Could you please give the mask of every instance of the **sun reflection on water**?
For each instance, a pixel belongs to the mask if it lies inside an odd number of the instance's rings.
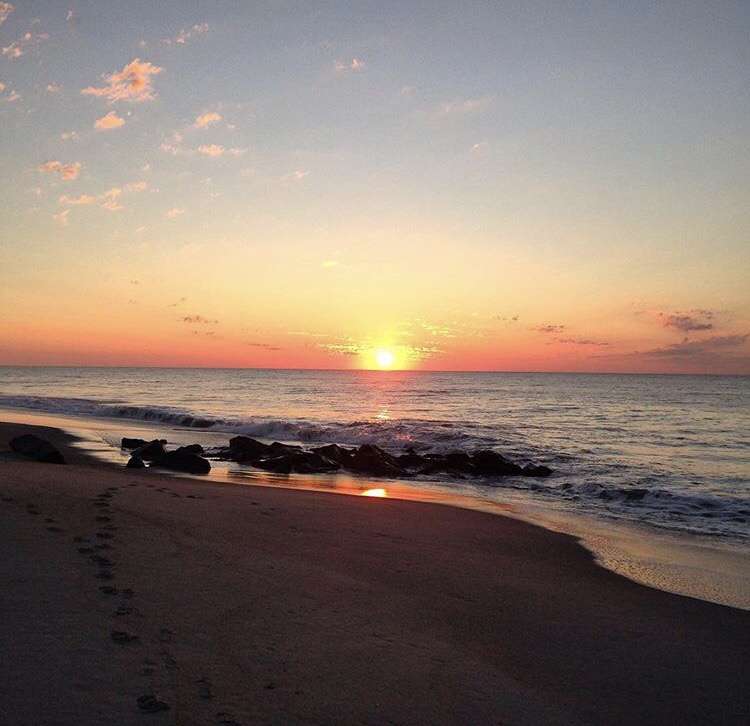
[[[373,488],[365,490],[361,493],[362,496],[371,497],[378,497],[383,498],[388,496],[386,489],[382,488]]]

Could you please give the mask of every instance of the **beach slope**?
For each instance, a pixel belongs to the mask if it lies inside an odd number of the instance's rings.
[[[60,466],[2,459],[0,467],[0,722],[11,724],[239,724],[532,724],[735,724],[750,722],[746,667],[750,659],[750,613],[653,590],[602,569],[574,539],[504,517],[438,505],[267,488],[210,484],[149,471],[133,472],[95,464],[70,449],[62,432],[39,431],[62,448],[71,464]],[[0,424],[0,451],[13,435],[32,428]],[[138,698],[153,695],[143,706],[165,703],[170,708],[144,717]]]

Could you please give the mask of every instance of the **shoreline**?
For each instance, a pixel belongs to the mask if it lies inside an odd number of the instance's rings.
[[[4,593],[0,635],[5,658],[0,666],[0,698],[14,723],[143,723],[136,699],[150,693],[171,707],[153,721],[179,724],[224,723],[404,723],[465,723],[744,723],[750,712],[741,665],[750,653],[750,613],[646,588],[602,568],[574,538],[513,519],[470,510],[384,498],[345,497],[268,487],[235,487],[147,470],[140,472],[81,462],[60,466],[5,460],[0,461],[3,563],[1,575],[14,585]],[[86,550],[103,545],[112,579],[100,580]],[[0,449],[19,427],[0,425]],[[127,644],[112,642],[112,629],[138,638]],[[60,431],[58,443],[74,457],[71,439]],[[118,594],[103,594],[101,586],[119,587]]]
[[[572,513],[526,501],[518,501],[509,489],[503,501],[468,496],[450,490],[444,483],[406,482],[362,476],[277,475],[240,466],[226,467],[227,462],[213,462],[214,467],[209,475],[170,474],[179,478],[195,478],[199,481],[255,487],[267,487],[301,491],[314,491],[357,496],[381,495],[381,490],[391,499],[430,503],[505,516],[575,537],[594,557],[598,565],[634,581],[664,591],[750,611],[750,552],[735,544],[643,526],[621,520],[608,520],[581,513]],[[124,435],[141,436],[145,438],[168,437],[172,443],[189,444],[199,436],[208,437],[218,445],[224,445],[229,434],[177,428],[165,425],[116,419],[97,419],[0,408],[0,421],[33,426],[44,425],[64,431],[79,439],[74,445],[76,456],[88,456],[90,461],[121,469],[129,457],[111,443]]]

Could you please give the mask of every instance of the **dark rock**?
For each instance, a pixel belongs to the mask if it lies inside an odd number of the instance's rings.
[[[143,459],[136,455],[133,455],[126,464],[126,468],[136,469],[140,469],[145,468],[145,464]]]
[[[177,451],[183,451],[189,453],[197,454],[202,455],[204,451],[203,447],[199,444],[193,444],[184,446],[178,448]]]
[[[337,463],[342,466],[347,466],[356,450],[352,449],[347,449],[336,444],[332,444],[320,447],[314,448],[313,447],[312,452],[332,461]]]
[[[480,450],[473,453],[472,460],[476,474],[482,476],[487,476],[498,475],[502,476],[509,475],[518,475],[522,473],[522,468],[506,459],[501,455],[496,452],[489,450]]]
[[[146,461],[152,461],[164,456],[165,452],[164,444],[164,440],[154,440],[134,450],[132,454]]]
[[[146,694],[139,697],[137,701],[138,708],[144,712],[151,713],[162,711],[169,710],[169,705],[159,700],[153,694]]]
[[[240,463],[246,463],[260,458],[269,454],[269,446],[249,437],[243,436],[232,437],[229,443],[229,458]]]
[[[632,489],[626,490],[621,490],[624,496],[627,501],[639,501],[643,499],[648,493],[648,489],[642,488],[636,488]]]
[[[357,472],[374,476],[391,476],[396,477],[404,475],[404,470],[399,464],[396,458],[376,446],[368,444],[364,444],[358,448],[347,465],[347,467]]]
[[[11,450],[25,457],[41,463],[66,464],[63,455],[50,443],[44,439],[32,434],[26,434],[13,438],[9,443]]]
[[[152,462],[152,466],[177,471],[196,474],[206,474],[210,471],[211,467],[210,463],[205,458],[193,453],[178,449],[178,450],[167,452],[157,459]]]
[[[552,474],[552,470],[548,467],[544,465],[527,464],[529,465],[524,466],[522,470],[522,475],[529,477],[547,477]]]
[[[278,456],[284,454],[290,454],[303,451],[301,446],[284,444],[279,442],[274,442],[268,446],[269,455]]]
[[[396,457],[397,462],[402,468],[413,469],[421,468],[427,466],[427,459],[414,452],[411,448],[407,453],[400,455]]]
[[[277,473],[294,473],[311,474],[331,472],[341,468],[338,463],[317,453],[297,450],[277,456],[268,457],[255,461],[253,465],[259,468]]]
[[[420,470],[420,474],[447,473],[454,475],[475,474],[477,473],[475,465],[471,457],[467,453],[459,451],[455,451],[444,455],[439,455],[435,454],[425,457],[425,464],[424,468]]]
[[[144,446],[148,443],[146,440],[138,438],[131,438],[123,437],[121,443],[121,448],[125,450],[132,450]]]

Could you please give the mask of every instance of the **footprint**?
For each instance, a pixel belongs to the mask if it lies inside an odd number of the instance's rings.
[[[149,713],[153,713],[161,711],[169,710],[170,706],[164,702],[157,699],[155,695],[151,694],[144,694],[137,699],[138,708],[142,711]]]
[[[132,588],[124,588],[122,591],[122,596],[129,599],[133,597],[135,593],[134,592]]]
[[[114,566],[114,562],[106,557],[99,555],[93,554],[90,558],[91,561],[96,563],[103,567],[110,567]]]
[[[74,543],[81,543],[88,542],[90,541],[88,537],[82,536],[76,536],[72,539]]]
[[[45,523],[53,524],[55,523],[55,519],[50,517],[45,518]]]
[[[105,570],[101,570],[94,576],[98,579],[103,580],[110,580],[114,578],[114,574],[110,572]]]
[[[57,526],[49,526],[48,525],[47,530],[51,532],[59,533],[64,531],[63,529]]]
[[[211,682],[205,677],[201,677],[197,682],[198,688],[198,694],[200,698],[205,700],[209,700],[213,698]]]
[[[6,503],[12,502],[14,501],[13,497],[7,496],[3,496],[2,499],[3,502],[8,502]]]
[[[216,714],[217,722],[223,726],[242,726],[239,722],[233,719],[232,714],[227,712],[218,712]]]
[[[122,644],[127,644],[135,642],[139,640],[139,636],[126,632],[128,631],[112,630],[110,634],[112,639],[115,643]]]
[[[159,637],[160,642],[165,643],[172,643],[174,633],[167,628],[161,628],[160,632]]]
[[[117,595],[118,591],[117,587],[113,586],[100,586],[99,591],[107,595]]]
[[[111,518],[107,516],[97,516],[95,519],[96,522],[111,522]]]
[[[113,549],[111,545],[107,543],[101,543],[94,545],[94,548],[98,550],[111,550]]]
[[[95,536],[101,539],[113,539],[114,535],[108,532],[97,532]]]
[[[81,554],[92,554],[94,551],[94,549],[90,547],[79,547],[77,551]]]

